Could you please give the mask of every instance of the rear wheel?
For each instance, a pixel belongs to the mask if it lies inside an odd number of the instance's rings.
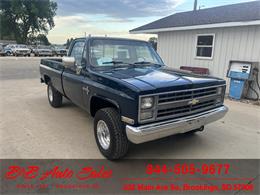
[[[57,108],[61,106],[62,104],[62,97],[61,93],[56,90],[51,84],[50,82],[47,87],[47,93],[49,102],[51,106]]]
[[[124,131],[124,124],[120,121],[120,116],[116,109],[112,108],[104,108],[100,110],[95,114],[94,125],[94,131],[96,142],[101,153],[108,159],[113,160],[122,158],[127,153],[129,145],[129,142],[126,135]]]

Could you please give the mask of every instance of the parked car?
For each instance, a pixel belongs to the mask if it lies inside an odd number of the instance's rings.
[[[203,131],[204,126],[221,118],[225,115],[228,109],[223,103],[226,85],[225,80],[214,77],[197,75],[179,70],[175,70],[165,66],[162,60],[149,43],[142,41],[125,39],[88,37],[74,40],[71,45],[67,56],[60,59],[42,59],[40,66],[41,81],[47,84],[47,94],[48,100],[51,106],[56,108],[61,106],[63,97],[65,97],[83,109],[89,112],[94,118],[94,132],[97,145],[101,153],[108,159],[116,159],[121,158],[127,153],[130,142],[137,144],[180,133]]]
[[[30,56],[30,49],[26,47],[28,46],[21,44],[13,44],[15,45],[10,45],[9,47],[12,51],[13,55],[18,56]]]
[[[5,55],[4,46],[3,44],[0,44],[0,56],[4,56]]]
[[[34,52],[34,49],[37,47],[34,45],[28,45],[28,47],[30,50],[31,54],[35,53]]]
[[[57,56],[61,56],[62,57],[67,55],[67,51],[65,47],[66,46],[54,46],[53,49],[53,54]]]
[[[11,49],[10,45],[8,45],[4,47],[4,51],[6,56],[10,56],[14,55],[13,52],[12,47]]]
[[[53,54],[52,50],[50,46],[40,45],[38,45],[33,51],[33,52],[35,55],[36,56],[53,56]]]

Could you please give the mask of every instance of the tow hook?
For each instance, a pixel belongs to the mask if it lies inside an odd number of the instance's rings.
[[[204,130],[204,126],[203,126],[199,128],[198,131],[203,131]]]

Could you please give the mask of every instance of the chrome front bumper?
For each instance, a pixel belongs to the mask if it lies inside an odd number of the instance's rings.
[[[215,121],[223,117],[227,113],[228,109],[226,106],[223,106],[218,108],[194,115],[167,121],[154,123],[137,127],[135,127],[127,125],[126,128],[126,132],[128,139],[132,142],[136,144],[143,143],[149,141],[154,140],[172,135],[176,134],[183,133],[196,129],[197,129],[205,125]]]

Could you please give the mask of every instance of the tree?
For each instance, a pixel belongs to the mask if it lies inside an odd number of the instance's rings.
[[[150,38],[149,38],[148,42],[151,43],[151,44],[156,51],[157,49],[157,38],[156,37],[152,37]]]
[[[31,35],[29,35],[27,43],[31,45],[40,45],[38,44],[43,45],[51,45],[51,44],[45,34],[38,34],[37,36]]]
[[[41,33],[47,34],[49,30],[50,30],[55,26],[53,18],[56,14],[57,7],[57,3],[50,0],[2,0],[0,4],[0,23],[1,21],[0,27],[1,31],[0,38],[10,37],[14,37],[18,43],[28,43],[28,37]]]
[[[39,34],[36,39],[40,44],[46,45],[50,45],[50,43],[47,37],[45,37],[47,36],[43,34]]]

